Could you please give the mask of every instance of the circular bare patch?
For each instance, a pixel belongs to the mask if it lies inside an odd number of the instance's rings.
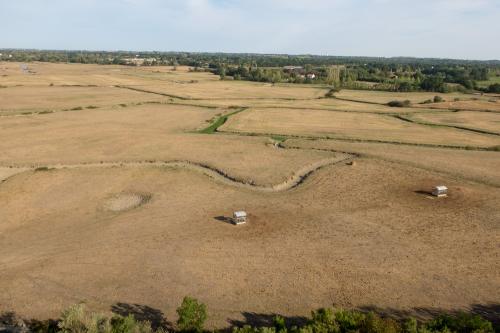
[[[104,207],[108,210],[115,212],[119,212],[128,210],[136,208],[146,203],[151,197],[148,195],[133,193],[122,193],[114,196],[108,199],[105,203]]]

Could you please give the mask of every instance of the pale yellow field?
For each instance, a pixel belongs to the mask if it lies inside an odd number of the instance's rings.
[[[111,106],[120,104],[137,103],[149,101],[153,101],[166,100],[160,96],[122,89],[110,87],[67,87],[55,86],[31,87],[12,87],[0,89],[0,114],[52,110],[57,111],[65,109],[80,108]]]
[[[480,134],[465,130],[415,124],[394,117],[398,112],[418,120],[498,131],[498,114],[482,112],[450,112],[426,108],[392,108],[382,105],[322,98],[328,89],[310,85],[271,85],[259,83],[223,81],[209,73],[192,73],[185,67],[139,67],[29,63],[30,74],[22,70],[21,64],[0,62],[0,96],[0,313],[12,311],[26,319],[54,318],[70,305],[84,301],[92,311],[110,311],[120,306],[139,305],[164,313],[168,321],[176,321],[175,309],[186,294],[209,305],[209,329],[226,327],[229,321],[244,320],[249,313],[266,316],[276,313],[291,317],[309,315],[312,309],[328,306],[359,307],[374,306],[395,311],[423,312],[437,308],[453,311],[497,302],[500,297],[499,229],[500,211],[500,151],[480,151],[500,144],[500,136]],[[380,93],[344,91],[344,95],[379,102],[395,97]],[[249,213],[249,223],[237,227],[227,222],[234,211],[243,209]],[[440,183],[451,188],[447,199],[435,199],[427,192]],[[202,134],[198,131],[229,114],[227,121],[213,134]],[[407,98],[418,101],[428,95],[409,94]],[[312,139],[280,137],[280,134],[312,137]]]
[[[451,112],[429,113],[416,114],[411,118],[419,121],[464,127],[467,128],[478,129],[500,134],[500,113],[467,111],[461,112]]]
[[[285,145],[289,147],[297,147],[323,149],[360,154],[364,157],[379,159],[390,162],[400,163],[406,165],[450,175],[456,178],[463,179],[470,181],[491,184],[495,186],[500,186],[500,159],[497,152],[481,151],[456,150],[421,147],[416,147],[388,144],[382,144],[355,142],[347,142],[319,139],[315,140],[291,139],[286,141]]]
[[[500,145],[500,137],[466,132],[457,129],[447,128],[434,128],[402,121],[393,117],[382,115],[313,110],[279,109],[262,109],[254,108],[238,114],[230,118],[226,124],[220,130],[229,132],[272,133],[286,135],[299,135],[325,137],[325,136],[344,139],[354,139],[384,141],[444,145],[489,147]]]
[[[461,110],[484,111],[491,111],[495,112],[500,113],[500,103],[498,100],[492,101],[486,100],[484,96],[483,99],[477,100],[468,100],[464,101],[450,102],[436,103],[428,105],[413,105],[416,107],[425,108],[429,108],[429,105],[436,109]]]
[[[237,81],[208,81],[204,80],[202,81],[182,83],[172,82],[156,82],[146,85],[134,85],[133,87],[150,91],[170,94],[190,99],[220,99],[224,101],[230,100],[247,99],[313,99],[324,96],[329,91],[326,89],[303,87],[292,87],[274,86],[268,83],[261,83]]]
[[[391,101],[398,100],[402,101],[405,100],[409,100],[414,104],[422,103],[427,100],[433,100],[434,96],[440,96],[446,101],[452,101],[456,98],[463,100],[470,100],[474,98],[483,99],[487,100],[488,98],[469,94],[455,93],[450,93],[446,94],[433,92],[421,92],[401,93],[395,92],[373,91],[351,90],[346,90],[344,89],[334,95],[337,97],[356,101],[386,104]],[[434,106],[434,104],[424,104],[422,107]]]
[[[323,98],[319,99],[296,100],[256,99],[240,99],[214,100],[206,99],[193,101],[189,100],[183,101],[177,101],[180,103],[190,104],[195,103],[203,105],[207,105],[218,106],[222,105],[227,106],[232,106],[236,105],[260,108],[290,108],[315,109],[371,113],[379,113],[402,114],[416,112],[436,112],[436,110],[418,108],[395,108],[383,105],[360,103],[331,98]]]

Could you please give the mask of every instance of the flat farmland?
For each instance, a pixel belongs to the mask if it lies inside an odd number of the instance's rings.
[[[0,89],[0,114],[45,111],[55,111],[77,109],[83,109],[106,106],[117,106],[132,103],[139,103],[149,101],[157,101],[165,99],[159,96],[111,87],[81,87],[69,86],[65,87],[59,86],[45,86],[43,87],[12,87]]]
[[[499,134],[500,136],[500,113],[467,111],[461,112],[420,113],[412,116],[411,118],[419,121],[447,125],[458,126],[468,128],[477,129]]]
[[[489,99],[477,95],[457,93],[446,93],[446,94],[434,92],[411,92],[407,93],[391,92],[379,91],[343,90],[335,94],[336,97],[344,99],[362,102],[373,103],[386,104],[391,101],[398,100],[408,100],[414,104],[422,103],[427,100],[432,100],[436,95],[442,98],[446,101],[454,101],[456,97],[461,100],[469,100],[478,99],[487,101]],[[429,104],[425,104],[421,107],[429,106]],[[430,104],[434,106],[434,103]]]
[[[390,116],[381,115],[315,110],[278,109],[262,109],[254,108],[238,114],[230,118],[220,130],[231,132],[269,133],[286,135],[321,136],[330,136],[342,139],[353,139],[410,143],[422,144],[443,145],[491,147],[500,144],[500,137],[466,132],[451,128],[435,128],[403,121]]]
[[[0,312],[12,311],[24,318],[51,319],[72,304],[84,301],[91,310],[109,312],[124,303],[161,310],[169,321],[177,319],[175,310],[184,296],[194,296],[209,306],[209,328],[223,328],[250,315],[271,316],[277,313],[291,317],[309,315],[311,309],[333,305],[354,308],[376,307],[393,311],[463,310],[498,303],[500,286],[499,240],[500,200],[500,137],[446,126],[468,127],[500,133],[499,120],[488,99],[470,100],[480,110],[459,112],[434,109],[439,103],[392,109],[382,103],[395,99],[411,99],[416,104],[436,93],[399,94],[342,90],[337,96],[351,100],[324,97],[330,88],[317,85],[290,85],[221,80],[215,75],[182,67],[146,67],[0,62],[0,95],[0,290]],[[249,212],[249,223],[238,227],[227,222],[237,209]],[[451,189],[448,198],[438,200],[428,195],[433,186],[443,184]],[[463,102],[472,95],[459,95]]]
[[[289,99],[253,98],[255,99],[228,99],[224,100],[216,99],[202,99],[194,101],[188,100],[178,102],[188,104],[196,103],[201,105],[222,106],[232,106],[236,105],[259,108],[286,108],[309,109],[314,109],[353,112],[369,113],[404,114],[416,112],[435,112],[437,110],[420,108],[396,108],[378,104],[369,104],[349,101],[331,98]]]
[[[206,99],[211,100],[218,99],[222,100],[255,99],[287,99],[291,100],[312,99],[322,97],[328,92],[328,89],[304,87],[286,87],[265,83],[261,83],[238,81],[224,81],[202,80],[200,81],[194,80],[191,82],[154,82],[154,84],[142,85],[134,85],[133,88],[159,93],[169,94],[187,99]]]
[[[449,102],[435,103],[431,104],[432,108],[436,109],[461,110],[486,111],[500,113],[500,101],[498,98],[490,97],[486,100],[484,96],[483,99],[475,100],[453,101]],[[428,108],[430,105],[414,105],[415,107]]]

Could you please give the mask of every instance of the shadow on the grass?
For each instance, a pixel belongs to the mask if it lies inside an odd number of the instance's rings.
[[[111,307],[111,311],[116,314],[123,316],[132,315],[136,320],[141,321],[149,321],[153,329],[163,328],[164,329],[169,330],[173,329],[172,323],[166,320],[164,313],[161,310],[150,307],[151,306],[136,304],[120,303],[116,303]]]
[[[238,326],[236,327],[241,327],[245,325],[249,325],[257,327],[269,327],[274,326],[274,318],[277,316],[284,318],[286,326],[289,327],[297,325],[298,326],[307,323],[308,318],[300,316],[287,316],[275,313],[269,314],[258,313],[252,312],[242,312],[243,320],[230,320],[228,321],[231,327]]]

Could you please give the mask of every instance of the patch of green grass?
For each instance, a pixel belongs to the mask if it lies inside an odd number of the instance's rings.
[[[229,117],[233,115],[243,111],[247,109],[248,108],[242,108],[238,110],[224,115],[219,116],[211,125],[199,131],[198,132],[198,133],[205,134],[213,134],[217,132],[218,128],[222,126],[227,120]]]
[[[489,80],[483,81],[477,81],[477,84],[479,87],[486,88],[493,84],[498,83],[500,84],[500,76],[491,76]]]
[[[282,143],[288,139],[288,137],[279,135],[273,135],[272,134],[271,139],[279,143]]]
[[[43,166],[35,168],[35,170],[33,171],[38,172],[43,172],[51,170],[46,166]]]
[[[91,106],[87,106],[86,109],[97,109],[98,107],[99,106],[89,105]]]

